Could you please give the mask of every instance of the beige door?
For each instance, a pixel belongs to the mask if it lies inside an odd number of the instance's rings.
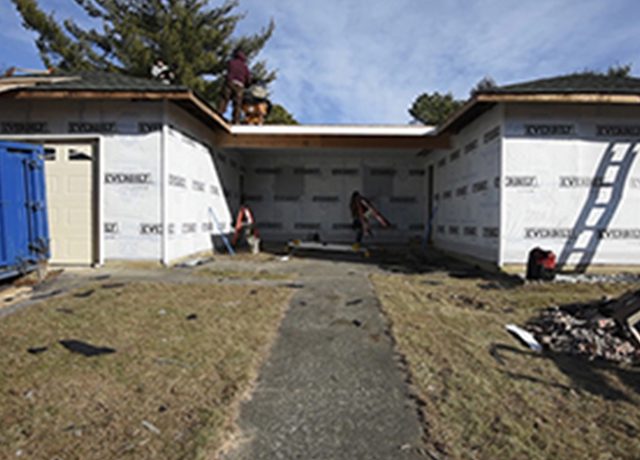
[[[48,210],[51,244],[51,263],[87,265],[94,262],[93,176],[94,150],[92,144],[45,144],[45,170]]]

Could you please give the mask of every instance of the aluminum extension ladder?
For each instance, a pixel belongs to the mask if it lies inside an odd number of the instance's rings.
[[[616,158],[617,152],[613,143],[609,145],[599,164],[586,201],[573,227],[572,231],[558,259],[558,264],[560,268],[570,263],[572,256],[578,255],[579,259],[575,266],[575,272],[584,272],[589,266],[595,255],[602,236],[602,232],[607,230],[621,201],[627,178],[636,155],[636,144],[632,142],[624,152],[621,159]],[[610,190],[609,194],[603,198],[600,193],[604,190]],[[586,239],[586,244],[578,246],[579,242]]]

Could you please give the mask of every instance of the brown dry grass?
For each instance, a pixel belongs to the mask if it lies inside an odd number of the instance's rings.
[[[257,367],[274,335],[290,297],[290,290],[260,287],[147,283],[132,283],[109,289],[97,285],[30,307],[0,321],[0,458],[52,458],[69,459],[143,458],[161,459],[210,458],[228,433],[232,413],[242,393],[248,389]],[[93,357],[71,353],[57,342],[63,339],[74,339],[116,349],[116,353]],[[26,353],[29,347],[48,346],[46,351],[36,355]],[[95,291],[87,297],[75,297],[90,290]],[[194,321],[185,318],[192,314],[198,315]]]
[[[621,285],[573,285],[543,284],[504,288],[486,280],[449,278],[444,272],[425,275],[375,275],[372,280],[390,320],[399,351],[406,356],[414,384],[425,404],[422,409],[425,417],[428,441],[442,452],[447,459],[639,459],[640,450],[640,369],[615,366],[564,355],[535,355],[518,344],[504,329],[506,323],[523,323],[540,309],[551,305],[598,299],[604,295],[617,295],[631,286]]]

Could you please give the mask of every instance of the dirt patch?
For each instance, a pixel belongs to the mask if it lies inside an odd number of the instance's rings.
[[[243,270],[227,270],[217,269],[209,267],[207,267],[194,271],[197,275],[230,280],[272,281],[280,281],[291,280],[295,278],[294,274],[272,272],[267,270],[259,270],[255,271]]]
[[[32,287],[26,286],[11,286],[0,291],[0,308],[7,307],[20,302],[29,298],[33,291]]]
[[[128,283],[120,286],[91,285],[14,313],[0,322],[0,457],[87,459],[118,458],[193,458],[215,452],[228,432],[233,411],[239,397],[248,387],[288,304],[291,291],[285,288],[151,283]]]
[[[640,369],[587,360],[580,357],[553,353],[536,354],[523,347],[504,330],[507,323],[522,324],[548,306],[591,301],[607,296],[614,297],[631,288],[626,284],[535,284],[520,286],[501,280],[472,275],[451,277],[444,273],[434,272],[427,275],[374,275],[372,279],[379,297],[392,323],[392,329],[399,351],[406,357],[413,380],[422,399],[427,440],[445,459],[480,459],[601,458],[634,459],[640,451]]]

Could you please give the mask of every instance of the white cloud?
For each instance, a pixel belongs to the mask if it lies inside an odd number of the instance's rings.
[[[639,39],[633,13],[637,6],[633,0],[614,0],[610,2],[565,0],[511,1],[507,0],[479,1],[369,0],[324,0],[320,1],[272,0],[244,0],[241,7],[250,13],[242,28],[249,31],[273,17],[276,22],[276,32],[262,54],[269,64],[280,71],[274,87],[274,99],[282,103],[304,122],[403,123],[408,121],[407,109],[415,97],[425,91],[452,91],[459,97],[466,97],[470,88],[483,76],[491,75],[499,84],[580,70],[586,67],[602,68],[615,63],[634,62],[639,53],[630,45]]]
[[[241,0],[241,9],[249,14],[240,25],[240,33],[253,33],[274,17],[277,29],[260,57],[279,72],[273,87],[273,99],[284,105],[300,120],[307,123],[405,123],[409,121],[408,108],[418,94],[427,91],[453,92],[457,97],[466,98],[471,87],[485,75],[490,75],[499,83],[508,83],[592,68],[603,69],[612,64],[640,63],[640,51],[637,47],[640,31],[636,25],[636,0],[447,0]],[[11,45],[2,47],[0,62],[23,66],[39,65],[32,34],[23,30],[12,5],[5,0],[0,3],[0,39]],[[66,0],[41,0],[44,10],[55,11],[57,18],[79,17],[77,4]]]

